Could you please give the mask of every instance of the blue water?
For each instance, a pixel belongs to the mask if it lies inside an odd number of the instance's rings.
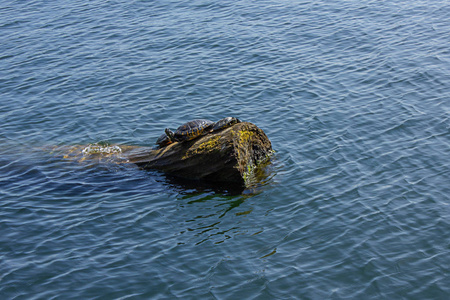
[[[450,293],[450,6],[449,1],[200,1],[0,1],[0,299],[420,299],[449,299]],[[165,127],[173,128],[193,118],[219,119],[230,115],[254,123],[266,132],[276,152],[265,184],[237,195],[180,186],[162,174],[108,161],[87,161],[64,159],[63,154],[75,146],[99,142],[123,145],[152,146]]]

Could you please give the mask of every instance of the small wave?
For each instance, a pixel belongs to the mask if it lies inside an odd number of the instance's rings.
[[[87,147],[82,150],[82,153],[86,155],[93,154],[115,154],[122,153],[122,149],[118,146],[117,145],[113,146],[104,146],[97,144],[89,144]]]

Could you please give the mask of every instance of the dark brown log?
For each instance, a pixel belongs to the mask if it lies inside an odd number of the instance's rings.
[[[272,152],[271,144],[265,133],[254,124],[246,122],[242,122],[220,131],[208,134],[187,142],[176,142],[160,149],[138,148],[126,152],[129,162],[134,163],[145,169],[157,169],[178,177],[189,179],[233,183],[245,186],[249,184],[249,179],[257,166],[268,159]]]

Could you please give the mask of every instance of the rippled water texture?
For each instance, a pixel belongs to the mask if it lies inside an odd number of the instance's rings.
[[[450,295],[450,133],[450,3],[444,1],[5,1],[0,6],[0,294],[2,299],[295,299],[448,299]],[[152,146],[165,127],[175,128],[189,119],[199,118],[218,119],[230,115],[256,124],[267,133],[276,152],[266,184],[234,196],[206,188],[188,188],[160,174],[110,160],[69,159],[71,151],[89,143]]]

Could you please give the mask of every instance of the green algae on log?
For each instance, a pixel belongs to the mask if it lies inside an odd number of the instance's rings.
[[[271,142],[263,131],[252,123],[242,122],[220,131],[211,133],[193,140],[185,142],[176,142],[160,149],[136,148],[127,153],[128,161],[136,164],[145,169],[157,169],[174,176],[189,179],[216,182],[227,182],[246,186],[250,184],[249,179],[257,166],[267,161],[272,153]]]

